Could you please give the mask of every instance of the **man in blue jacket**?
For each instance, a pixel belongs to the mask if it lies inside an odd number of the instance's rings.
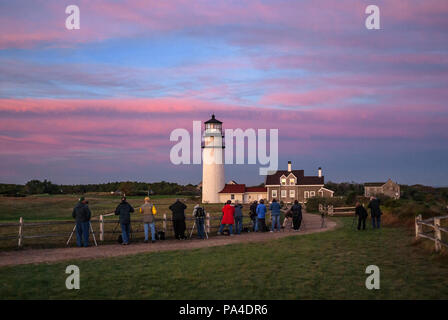
[[[256,211],[257,215],[257,231],[265,232],[266,230],[265,218],[267,210],[266,206],[264,204],[264,200],[262,199],[258,202],[260,202],[257,207]]]
[[[117,207],[115,211],[115,215],[119,215],[119,220],[122,232],[122,240],[123,240],[122,244],[124,245],[128,245],[130,237],[130,213],[134,212],[134,208],[126,201],[126,197],[122,197],[121,202]]]
[[[280,209],[281,209],[280,205],[275,198],[272,201],[272,202],[269,207],[269,208],[271,211],[272,223],[270,232],[274,232],[275,230],[275,226],[277,226],[277,231],[280,231]]]

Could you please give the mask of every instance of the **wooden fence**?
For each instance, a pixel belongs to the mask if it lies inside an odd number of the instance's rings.
[[[441,220],[448,219],[448,215],[435,217],[423,220],[422,215],[418,215],[415,219],[415,235],[416,239],[422,238],[426,238],[435,242],[435,251],[437,252],[441,250],[442,246],[448,247],[448,243],[442,240],[442,232],[448,233],[448,228],[441,226]],[[431,230],[424,232],[424,227]]]
[[[76,224],[74,220],[56,221],[25,222],[21,216],[18,223],[0,223],[0,228],[12,228],[16,230],[15,234],[0,235],[0,240],[16,240],[19,248],[23,247],[25,239],[30,239],[64,237],[68,244],[67,240],[75,229],[73,228]],[[94,225],[96,230],[96,237],[102,244],[106,239],[106,234],[121,234],[121,229],[118,228],[119,220],[117,219],[104,219],[111,214],[106,214],[91,218],[91,225]],[[27,228],[34,227],[40,227],[61,226],[64,225],[70,225],[70,231],[63,232],[59,230],[52,233],[39,233],[31,234],[27,232]],[[174,235],[172,224],[172,219],[167,217],[167,214],[162,214],[162,218],[155,218],[155,222],[161,224],[161,230],[158,228],[159,231],[164,231],[167,237],[170,234]],[[206,214],[204,227],[208,234],[209,232],[219,228],[220,223],[212,225],[211,221],[221,221],[221,215],[212,216],[207,212]],[[138,224],[142,224],[142,218],[139,219],[131,220],[131,225]],[[193,223],[187,226],[186,235],[189,236]],[[115,224],[115,228],[112,230],[107,230],[106,226],[111,224]],[[132,230],[132,233],[142,233],[144,229],[137,229]],[[192,217],[186,216],[186,222],[196,220]],[[244,223],[242,227],[251,227],[251,223]],[[249,218],[243,219],[247,222]],[[194,232],[198,232],[196,228]]]
[[[324,213],[330,216],[354,216],[356,207],[334,207],[333,205],[329,205],[325,206],[321,204],[319,204],[319,211],[320,213]]]

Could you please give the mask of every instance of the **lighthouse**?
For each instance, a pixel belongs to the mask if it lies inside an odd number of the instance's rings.
[[[224,169],[224,149],[222,127],[222,122],[216,119],[214,113],[210,120],[206,121],[203,135],[204,140],[202,147],[202,164],[203,168],[202,185],[202,203],[219,203],[219,192],[223,189],[225,184]]]

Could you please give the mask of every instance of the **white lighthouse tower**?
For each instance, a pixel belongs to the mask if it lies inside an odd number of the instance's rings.
[[[203,148],[202,159],[203,170],[202,185],[202,203],[219,203],[219,192],[223,189],[225,184],[224,169],[224,165],[223,161],[224,157],[224,149],[222,129],[222,122],[216,119],[214,113],[211,119],[205,122],[204,141],[202,148]]]

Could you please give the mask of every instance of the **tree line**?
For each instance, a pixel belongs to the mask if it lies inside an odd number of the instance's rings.
[[[0,194],[10,196],[23,196],[37,194],[82,194],[90,192],[103,192],[119,194],[125,194],[130,196],[135,195],[195,195],[200,195],[200,191],[193,184],[182,185],[175,183],[165,181],[150,183],[130,181],[118,182],[112,182],[97,184],[60,185],[45,179],[44,181],[36,180],[30,180],[25,185],[13,184],[0,184]]]

